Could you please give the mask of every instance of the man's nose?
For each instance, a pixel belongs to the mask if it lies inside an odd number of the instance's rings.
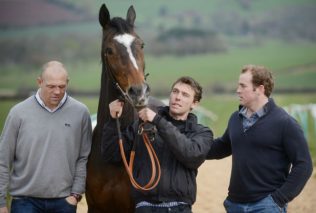
[[[61,92],[61,88],[57,87],[55,88],[54,89],[54,93],[56,94],[60,94]]]
[[[179,92],[178,94],[176,94],[175,98],[177,99],[175,100],[180,100],[181,98],[181,94]]]

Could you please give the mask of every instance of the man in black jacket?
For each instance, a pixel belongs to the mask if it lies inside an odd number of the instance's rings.
[[[232,168],[228,196],[224,203],[227,213],[255,213],[259,212],[276,213],[281,213],[286,212],[287,204],[299,194],[306,183],[312,172],[312,163],[307,143],[302,130],[297,122],[281,108],[276,105],[274,101],[270,96],[274,87],[274,83],[271,72],[264,67],[252,65],[248,65],[243,68],[239,78],[237,93],[239,97],[240,105],[239,110],[233,113],[229,120],[227,128],[223,136],[215,140],[208,155],[208,159],[220,159],[232,155]]]
[[[133,189],[133,195],[136,202],[136,212],[140,213],[163,212],[180,212],[187,213],[191,212],[191,206],[195,202],[197,189],[196,182],[197,171],[199,166],[203,163],[212,143],[213,135],[212,131],[208,128],[197,123],[197,117],[193,114],[189,112],[197,106],[200,101],[202,94],[202,88],[195,80],[189,77],[181,77],[173,84],[170,95],[169,102],[169,106],[160,108],[157,113],[148,108],[144,108],[138,112],[139,117],[142,121],[151,123],[156,126],[157,132],[154,137],[153,144],[154,149],[160,161],[162,174],[160,181],[156,188],[146,192],[139,190]],[[114,119],[111,120],[104,125],[102,140],[102,152],[104,157],[110,162],[114,162],[121,161],[120,155],[117,143],[118,137]],[[147,183],[150,177],[151,167],[146,163],[149,161],[145,147],[141,141],[137,141],[137,155],[134,162],[134,173],[136,181],[143,185]],[[137,121],[133,124],[123,131],[124,143],[124,148],[129,153],[135,140],[141,140],[137,135]],[[116,100],[109,104],[111,116],[115,118],[121,114],[123,106],[123,102]]]

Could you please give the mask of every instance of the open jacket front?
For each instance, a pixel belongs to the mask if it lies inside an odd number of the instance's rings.
[[[196,196],[196,181],[197,169],[204,161],[206,156],[210,149],[213,138],[213,134],[210,129],[197,123],[197,119],[195,115],[190,113],[186,121],[180,121],[172,119],[169,115],[169,107],[160,107],[152,123],[156,126],[157,132],[154,136],[154,140],[152,144],[160,161],[161,167],[161,178],[157,187],[150,191],[144,192],[133,190],[134,198],[136,202],[145,201],[153,202],[174,201],[186,202],[191,205],[195,202]],[[145,185],[149,180],[151,176],[151,167],[149,157],[141,136],[137,134],[138,130],[138,120],[122,131],[124,143],[125,153],[128,157],[134,143],[136,143],[136,153],[133,173],[136,181],[141,185]],[[104,125],[102,139],[102,153],[104,157],[108,162],[117,163],[122,161],[119,150],[118,141],[118,135],[115,120],[112,119]]]

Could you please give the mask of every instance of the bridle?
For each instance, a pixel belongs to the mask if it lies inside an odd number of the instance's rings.
[[[124,91],[116,80],[113,73],[112,74],[112,70],[106,66],[105,68],[114,86],[121,94],[124,100],[126,100],[128,102],[134,107],[134,105],[132,99],[128,94],[128,93]],[[108,62],[106,59],[106,63],[108,64]]]
[[[127,92],[125,92],[116,80],[113,73],[111,72],[113,71],[109,68],[105,67],[106,70],[109,75],[110,78],[115,88],[118,89],[118,90],[121,94],[124,100],[128,101],[134,108],[136,108],[131,97],[129,96]],[[146,80],[149,75],[149,73],[145,74],[144,75],[144,79]],[[106,64],[108,64],[108,62],[106,59]]]
[[[160,180],[161,174],[160,162],[151,143],[152,142],[149,138],[147,133],[152,130],[145,129],[144,127],[146,123],[140,123],[138,130],[138,135],[142,135],[143,141],[146,147],[151,163],[151,171],[152,175],[148,183],[142,186],[136,181],[133,175],[133,170],[134,160],[136,152],[136,145],[137,140],[134,141],[130,155],[130,159],[128,163],[127,161],[124,150],[122,133],[121,132],[119,118],[117,113],[116,119],[116,123],[118,134],[118,140],[120,151],[123,163],[132,185],[136,189],[144,191],[148,191],[151,190],[157,186]],[[116,80],[110,68],[106,69],[110,77],[112,82],[121,94],[124,99],[125,100],[130,103],[133,108],[135,108],[132,99],[128,94],[128,93],[124,91]],[[148,75],[147,73],[145,76],[145,80]]]

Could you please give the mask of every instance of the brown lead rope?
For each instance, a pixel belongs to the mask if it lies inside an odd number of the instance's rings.
[[[151,177],[148,183],[144,186],[140,186],[136,181],[133,176],[133,167],[135,155],[135,149],[132,149],[131,153],[130,154],[130,161],[128,164],[125,154],[123,145],[123,141],[122,134],[120,128],[119,118],[117,117],[116,116],[116,121],[118,133],[119,141],[119,146],[122,159],[130,180],[134,188],[140,190],[147,191],[151,190],[156,187],[159,182],[161,175],[161,170],[159,160],[156,154],[154,149],[151,144],[149,139],[146,133],[143,130],[142,133],[143,141],[145,145],[149,155],[151,163],[152,173]]]

